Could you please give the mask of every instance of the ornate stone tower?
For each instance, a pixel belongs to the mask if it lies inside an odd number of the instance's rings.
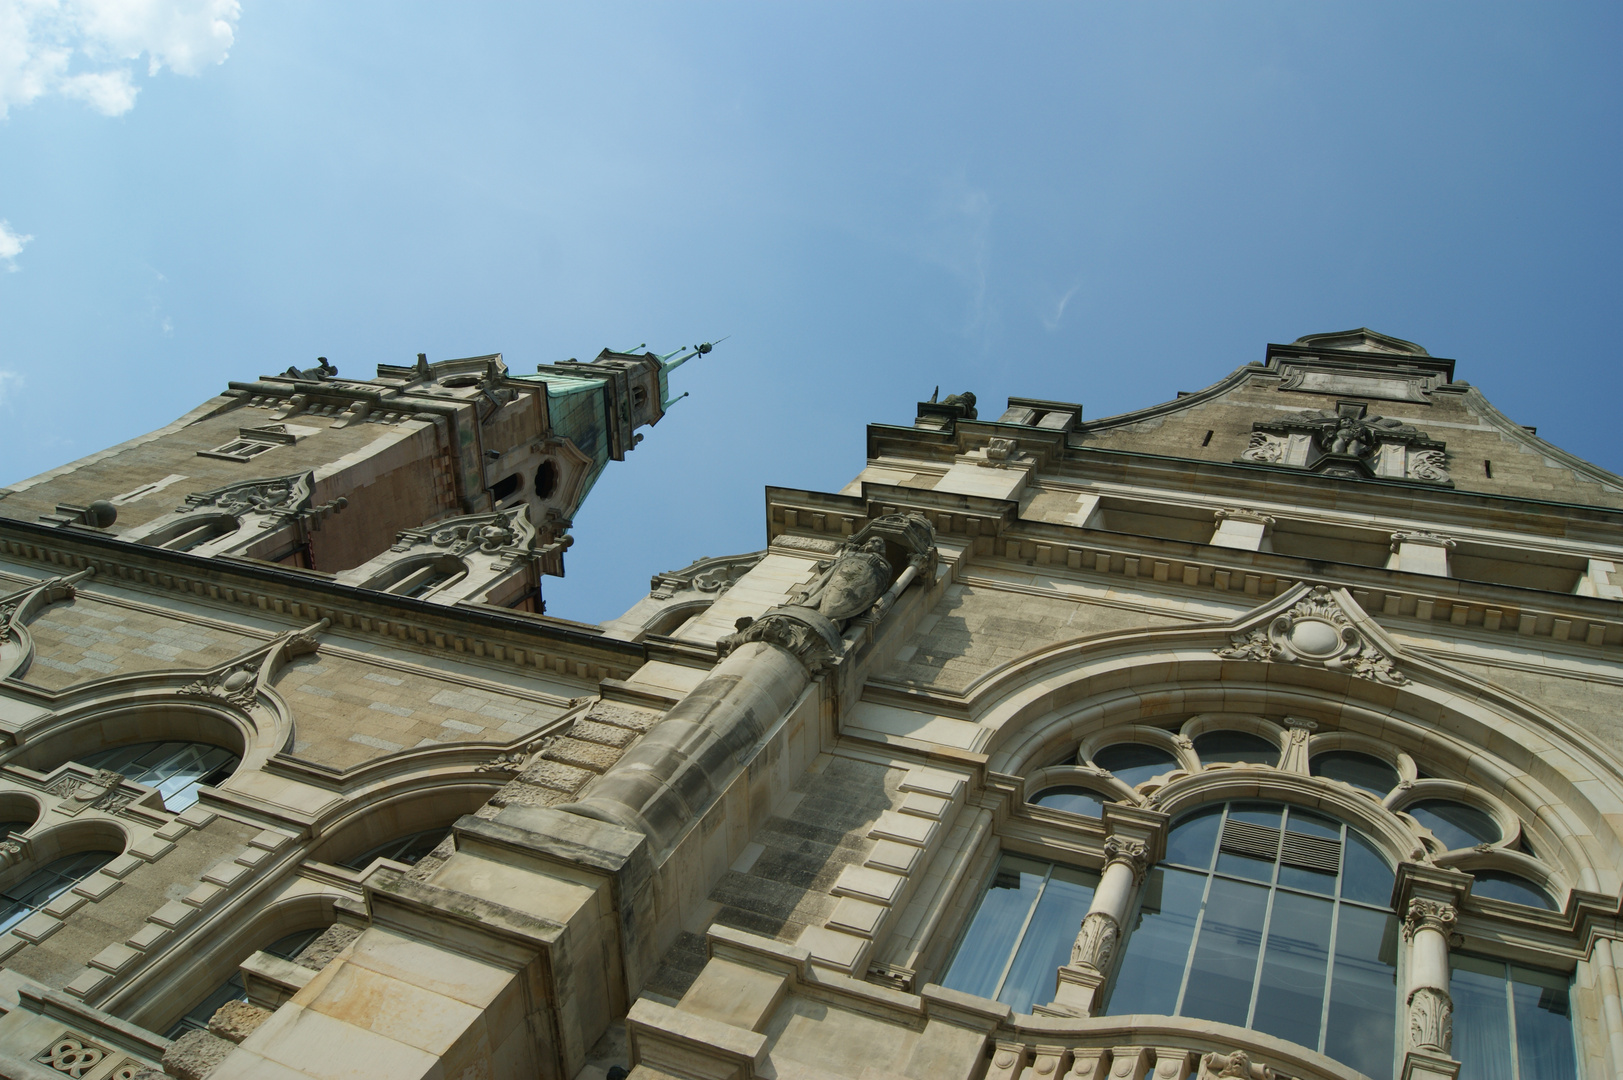
[[[494,358],[394,369],[358,384],[321,369],[241,385],[171,428],[16,487],[0,504],[0,859],[0,1076],[241,1080],[412,1078],[943,1080],[1574,1078],[1623,1073],[1617,964],[1623,870],[1622,479],[1541,441],[1418,345],[1360,329],[1281,344],[1204,390],[1125,415],[1086,422],[1077,403],[1017,398],[994,420],[966,393],[920,403],[914,424],[870,426],[863,471],[839,493],[768,488],[764,549],[654,575],[647,599],[598,628],[528,611],[539,573],[560,571],[567,521],[599,471],[663,413],[673,358],[615,353],[514,378]]]

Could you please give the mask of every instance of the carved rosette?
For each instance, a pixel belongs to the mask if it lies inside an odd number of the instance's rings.
[[[1457,912],[1454,906],[1446,902],[1419,898],[1410,901],[1405,914],[1402,933],[1405,941],[1411,941],[1416,933],[1422,930],[1433,930],[1447,937],[1452,931],[1457,918]]]
[[[1432,987],[1419,987],[1411,993],[1408,1003],[1408,1049],[1434,1051],[1445,1055],[1450,1051],[1452,1034],[1452,1003],[1448,992]]]
[[[1096,911],[1088,914],[1082,922],[1071,952],[1070,966],[1085,967],[1101,973],[1107,972],[1119,937],[1120,929],[1116,919],[1106,912]]]
[[[1380,651],[1354,626],[1327,587],[1317,586],[1288,610],[1275,617],[1267,627],[1230,635],[1230,645],[1213,650],[1225,659],[1288,663],[1315,664],[1360,678],[1392,685],[1403,685],[1409,680],[1395,669],[1392,659]]]
[[[1112,835],[1105,839],[1103,847],[1106,855],[1105,868],[1118,863],[1127,866],[1132,873],[1135,886],[1141,882],[1149,864],[1149,848],[1143,841]]]

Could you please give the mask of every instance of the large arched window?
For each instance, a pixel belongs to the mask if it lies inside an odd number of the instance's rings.
[[[239,756],[226,749],[199,742],[173,741],[129,744],[77,757],[78,761],[93,768],[115,771],[132,781],[158,789],[165,808],[171,812],[180,812],[196,803],[200,786],[217,784],[230,776],[240,762]]]
[[[190,1030],[206,1030],[209,1022],[217,1011],[230,1001],[246,1001],[248,996],[242,975],[239,969],[203,998],[171,1027],[166,1036],[173,1041]],[[315,928],[289,934],[266,946],[262,951],[276,957],[290,961],[295,959],[301,951],[319,936],[325,928]]]
[[[377,859],[386,859],[412,866],[435,849],[449,833],[449,828],[441,826],[394,838],[343,861],[340,865],[353,870],[363,870]]]
[[[0,892],[0,933],[7,931],[98,870],[117,856],[119,852],[102,850],[82,852],[56,859],[22,877]]]
[[[1318,1050],[1378,1080],[1392,1076],[1396,1007],[1397,920],[1389,907],[1394,874],[1370,841],[1332,817],[1277,803],[1236,801],[1204,808],[1184,818],[1170,831],[1165,861],[1148,873],[1107,1006],[1108,1013],[1176,1015],[1252,1028]]]

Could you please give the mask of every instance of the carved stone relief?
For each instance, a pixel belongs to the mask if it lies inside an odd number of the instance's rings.
[[[1273,1080],[1276,1074],[1272,1068],[1259,1063],[1253,1063],[1245,1051],[1234,1051],[1227,1054],[1209,1052],[1202,1056],[1201,1063],[1200,1080],[1267,1080]]]
[[[1149,864],[1149,848],[1143,841],[1112,835],[1104,841],[1104,849],[1106,857],[1105,865],[1107,869],[1111,864],[1120,863],[1128,867],[1132,872],[1135,887],[1141,883]]]
[[[1117,921],[1106,912],[1096,911],[1088,914],[1083,920],[1071,952],[1071,966],[1088,967],[1100,972],[1108,971],[1120,931]]]
[[[1312,410],[1255,424],[1249,446],[1240,456],[1241,461],[1294,467],[1331,476],[1403,479],[1439,484],[1451,483],[1446,464],[1446,446],[1410,424],[1395,418],[1366,414],[1368,408],[1360,402],[1342,402],[1336,411]]]
[[[1276,616],[1267,627],[1231,635],[1231,645],[1214,650],[1224,658],[1271,662],[1315,664],[1360,678],[1392,685],[1403,685],[1409,680],[1395,669],[1391,659],[1374,647],[1346,616],[1328,588],[1319,585],[1288,611]]]
[[[1431,1050],[1446,1054],[1450,1051],[1452,1034],[1452,1003],[1448,992],[1432,987],[1419,987],[1411,993],[1408,1003],[1408,1050]]]
[[[1447,937],[1452,931],[1457,918],[1457,912],[1454,906],[1445,902],[1421,898],[1411,899],[1406,910],[1402,930],[1404,941],[1411,941],[1416,933],[1422,930],[1433,930]]]
[[[107,1053],[106,1049],[71,1033],[65,1033],[36,1055],[35,1061],[70,1077],[81,1078],[100,1064]]]

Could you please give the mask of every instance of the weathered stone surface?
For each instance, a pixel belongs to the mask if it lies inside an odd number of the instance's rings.
[[[633,729],[587,720],[583,720],[574,724],[569,731],[569,737],[585,742],[599,744],[610,747],[624,747],[638,736],[638,732]]]
[[[616,703],[606,702],[597,702],[590,710],[586,719],[636,731],[646,731],[663,718],[664,714],[656,711],[634,708]]]
[[[602,773],[620,759],[620,750],[614,747],[584,741],[570,737],[563,737],[550,744],[542,753],[544,759],[559,762],[596,773]]]
[[[209,1022],[208,1028],[209,1032],[232,1043],[239,1043],[272,1016],[269,1011],[244,1001],[230,1001],[217,1010]]]
[[[587,782],[593,775],[591,771],[553,760],[542,759],[531,764],[516,778],[519,782],[572,794]]]
[[[572,793],[548,787],[544,787],[519,780],[514,780],[503,786],[491,799],[490,805],[498,808],[510,805],[539,806],[549,806],[568,801]],[[477,816],[488,816],[481,813]]]
[[[175,1080],[205,1080],[233,1049],[235,1044],[206,1031],[194,1030],[184,1034],[174,1041],[164,1053],[163,1060],[165,1072]]]
[[[359,928],[341,924],[334,924],[315,939],[299,953],[294,962],[310,969],[320,971],[355,940],[361,932]]]

